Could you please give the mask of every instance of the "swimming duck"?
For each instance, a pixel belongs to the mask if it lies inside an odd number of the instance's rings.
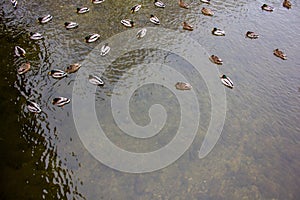
[[[52,16],[48,14],[48,15],[41,17],[38,18],[38,21],[42,24],[49,22],[51,19],[52,21],[53,16]]]
[[[108,43],[106,43],[102,46],[100,55],[103,56],[105,56],[110,50],[110,46],[109,48]]]
[[[30,39],[35,40],[39,40],[45,38],[41,35],[43,34],[30,32]]]
[[[290,1],[288,0],[284,0],[283,5],[283,7],[287,7],[285,8],[290,9],[292,5]]]
[[[187,9],[189,8],[189,5],[184,2],[183,0],[179,0],[178,4],[179,4],[180,7]]]
[[[139,4],[134,5],[131,9],[131,13],[133,13],[139,11],[142,6]]]
[[[199,0],[204,3],[210,4],[210,0]]]
[[[282,52],[284,51],[282,51],[277,48],[278,49],[276,49],[273,51],[274,55],[284,60],[288,59],[287,58],[285,54]]]
[[[165,4],[163,2],[156,0],[154,2],[154,4],[155,6],[161,8],[165,8]]]
[[[64,24],[66,29],[69,30],[69,29],[73,29],[78,28],[79,25],[75,22],[65,22]]]
[[[85,41],[88,43],[91,43],[97,41],[100,37],[100,35],[96,33],[93,33],[85,37]]]
[[[91,0],[93,4],[99,4],[104,2],[106,0]]]
[[[192,26],[186,22],[183,22],[183,29],[191,31],[193,31],[193,26]]]
[[[143,38],[146,34],[147,30],[148,29],[144,28],[140,30],[139,30],[136,35],[136,36],[138,39]]]
[[[268,4],[263,4],[261,8],[263,8],[261,9],[267,11],[271,12],[275,9],[273,7],[266,5]]]
[[[212,34],[218,36],[225,36],[225,31],[217,28],[215,28],[212,30]]]
[[[70,99],[69,99],[65,97],[57,97],[52,100],[52,104],[57,106],[61,107],[69,103],[70,103]]]
[[[181,90],[191,90],[192,88],[191,84],[183,82],[177,82],[175,85],[176,89]]]
[[[104,85],[104,82],[100,79],[102,78],[97,77],[99,76],[93,75],[89,75],[89,82],[95,85],[102,86]]]
[[[221,60],[218,56],[214,55],[211,55],[210,58],[210,60],[214,63],[218,65],[222,65],[223,63],[222,58]]]
[[[40,106],[36,103],[31,101],[27,101],[27,107],[30,112],[36,113],[40,113],[41,111],[41,110]]]
[[[15,46],[15,55],[18,57],[25,57],[26,51],[22,48],[19,46]]]
[[[209,16],[213,16],[214,14],[211,9],[203,7],[201,10],[201,12],[205,15]]]
[[[30,64],[28,61],[27,63],[23,63],[19,68],[17,72],[18,72],[19,76],[20,75],[24,74],[30,70]]]
[[[70,65],[66,68],[65,72],[71,74],[69,73],[73,73],[77,71],[78,71],[81,66],[79,63],[75,63]]]
[[[11,0],[11,2],[14,8],[17,8],[17,4],[18,4],[17,0]]]
[[[247,31],[246,36],[247,37],[251,39],[256,39],[260,36],[259,35],[251,31]]]
[[[159,25],[160,23],[159,19],[155,16],[151,14],[150,18],[150,22],[155,23],[153,24]]]
[[[134,27],[134,22],[131,20],[127,19],[123,19],[122,21],[121,19],[121,24],[125,26],[126,27],[131,27],[129,28]]]
[[[61,70],[55,69],[52,70],[47,73],[52,76],[52,77],[56,79],[60,79],[68,75],[67,74],[67,73]]]
[[[79,14],[83,14],[88,12],[91,10],[87,7],[80,7],[82,8],[77,8],[77,13]]]
[[[225,75],[222,75],[220,78],[222,83],[226,86],[232,89],[234,87],[233,84],[233,83],[230,78]]]

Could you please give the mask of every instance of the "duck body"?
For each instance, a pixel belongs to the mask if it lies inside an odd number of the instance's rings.
[[[68,30],[78,28],[79,25],[75,22],[65,22],[64,24],[66,29]]]
[[[66,68],[65,72],[71,74],[69,73],[73,73],[77,71],[78,71],[81,66],[79,63],[75,63],[70,65]]]
[[[222,58],[221,60],[218,56],[214,55],[211,55],[210,58],[211,62],[212,62],[218,65],[222,65],[223,63]]]
[[[11,2],[14,8],[16,9],[17,8],[17,4],[18,4],[17,0],[11,0]]]
[[[93,33],[85,37],[85,41],[88,43],[91,43],[97,41],[100,37],[100,35],[96,33]]]
[[[225,36],[225,31],[217,28],[215,28],[212,30],[212,34],[218,36]]]
[[[181,90],[191,90],[192,88],[191,84],[183,82],[177,82],[175,85],[176,89]]]
[[[201,12],[205,15],[209,16],[213,16],[214,14],[211,9],[203,7],[201,10]]]
[[[161,8],[165,8],[165,4],[163,2],[156,0],[154,2],[154,4],[155,6]]]
[[[222,75],[220,78],[222,83],[226,86],[232,89],[234,87],[233,83],[230,78],[225,75]]]
[[[159,19],[155,16],[153,15],[151,15],[150,18],[150,22],[151,22],[156,25],[159,25],[160,23]]]
[[[247,37],[251,39],[256,39],[260,36],[259,35],[251,31],[247,31],[246,36]]]
[[[92,84],[99,86],[103,86],[104,85],[104,81],[99,77],[95,75],[89,75],[89,82]]]
[[[15,55],[18,57],[25,57],[26,51],[22,48],[19,46],[15,46]]]
[[[139,11],[142,6],[139,4],[134,5],[131,9],[131,13],[134,13]]]
[[[42,34],[38,33],[36,33],[30,32],[30,39],[35,40],[39,40],[44,38]]]
[[[288,0],[284,0],[283,3],[283,7],[284,7],[288,9],[290,9],[292,5],[290,1]]]
[[[69,103],[70,103],[70,99],[69,99],[65,97],[57,97],[52,100],[52,104],[57,106],[61,107]]]
[[[23,63],[19,68],[17,72],[18,72],[19,76],[20,75],[24,74],[30,70],[30,64],[28,61],[27,63]]]
[[[41,110],[40,106],[36,103],[31,101],[27,101],[27,107],[30,112],[36,113],[40,113],[41,111]]]
[[[287,58],[285,53],[284,55],[284,52],[278,49],[275,49],[273,52],[274,55],[284,60],[288,59]]]
[[[140,30],[139,30],[136,35],[136,36],[138,39],[143,38],[146,34],[147,30],[148,29],[144,28]]]
[[[109,48],[108,43],[104,44],[101,48],[101,52],[100,55],[102,56],[106,56],[104,55],[108,54],[109,50],[110,52],[110,46]]]
[[[191,31],[193,31],[193,26],[187,23],[188,22],[183,22],[183,29]]]
[[[199,0],[203,3],[205,3],[210,4],[210,0]]]
[[[52,77],[56,79],[60,79],[67,76],[67,73],[61,70],[55,69],[52,70],[47,73],[52,76]]]
[[[88,12],[91,10],[87,7],[80,7],[82,8],[77,8],[77,13],[79,14],[83,14]]]
[[[179,4],[180,7],[187,9],[189,8],[189,5],[184,2],[183,0],[179,0],[178,4]]]
[[[121,24],[125,26],[125,27],[129,27],[130,28],[134,27],[134,22],[131,20],[127,19],[123,19],[122,21],[121,19]]]
[[[104,2],[106,0],[92,0],[92,3],[95,4],[99,4]]]
[[[41,17],[38,18],[38,21],[42,24],[44,24],[52,20],[53,16],[52,16],[48,14],[48,15]]]
[[[274,8],[266,4],[263,4],[261,8],[263,8],[261,9],[269,12],[271,12],[275,9]]]

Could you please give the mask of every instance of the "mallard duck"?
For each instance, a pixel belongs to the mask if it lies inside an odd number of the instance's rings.
[[[91,0],[93,4],[99,4],[104,2],[106,0]]]
[[[154,4],[155,6],[161,8],[165,8],[165,4],[163,2],[156,0],[154,2]]]
[[[233,83],[230,78],[225,75],[221,75],[223,76],[220,76],[221,82],[226,86],[232,89],[234,87],[233,84]]]
[[[290,9],[292,5],[290,1],[288,0],[284,0],[283,3],[283,7],[287,7],[285,8]]]
[[[52,76],[52,77],[56,79],[60,79],[68,75],[67,74],[67,73],[61,70],[55,69],[52,70],[47,73]]]
[[[27,101],[27,107],[30,112],[36,113],[40,113],[41,111],[41,110],[40,106],[36,103],[31,101]]]
[[[64,24],[66,29],[69,30],[69,29],[73,29],[78,28],[79,25],[75,22],[65,22]]]
[[[133,13],[139,11],[142,6],[139,4],[134,5],[131,9],[131,13]]]
[[[93,75],[89,75],[89,82],[95,85],[102,86],[104,85],[104,82],[100,79],[102,78],[97,77],[99,76]]]
[[[221,60],[218,56],[214,55],[211,55],[210,58],[211,62],[216,63],[214,64],[222,65],[223,63],[222,58]]]
[[[284,51],[282,51],[277,48],[278,49],[276,49],[273,51],[274,55],[284,60],[288,59],[287,58],[285,54],[282,52]]]
[[[183,22],[183,29],[191,31],[193,31],[193,26],[192,26],[186,22]]]
[[[199,0],[204,3],[210,4],[210,0]]]
[[[225,36],[225,31],[217,28],[213,28],[212,33],[213,35],[220,36]]]
[[[100,55],[103,56],[105,56],[110,50],[110,46],[109,48],[108,43],[106,43],[102,46]]]
[[[184,2],[183,0],[179,0],[178,4],[179,4],[180,7],[187,9],[189,8],[189,5]]]
[[[251,39],[256,39],[260,36],[259,35],[251,31],[247,31],[246,36],[247,37]]]
[[[15,55],[18,57],[25,57],[26,51],[22,48],[19,46],[15,46]]]
[[[131,20],[127,19],[123,19],[122,21],[121,19],[121,24],[125,26],[126,27],[131,27],[129,28],[134,27],[134,22]]]
[[[213,16],[214,14],[211,9],[203,7],[201,10],[201,12],[205,15],[209,16]]]
[[[138,39],[143,38],[146,34],[147,30],[148,29],[144,28],[140,30],[139,30],[136,35],[136,36]]]
[[[30,63],[29,62],[25,62],[27,63],[23,63],[19,68],[18,71],[17,71],[19,75],[20,75],[24,74],[30,70]]]
[[[69,103],[70,103],[70,99],[69,99],[65,97],[57,97],[52,100],[52,104],[57,106],[61,107]]]
[[[152,14],[151,14],[150,18],[150,22],[155,23],[153,24],[159,25],[160,23],[159,19],[155,16]]]
[[[87,7],[80,7],[82,8],[77,8],[77,13],[79,14],[83,14],[88,12],[91,10]]]
[[[263,4],[261,8],[263,8],[261,9],[267,11],[271,12],[275,9],[274,8],[266,4]]]
[[[191,90],[192,88],[191,84],[183,82],[177,82],[175,85],[176,89],[181,90]]]
[[[93,33],[85,37],[85,41],[88,43],[91,43],[97,41],[100,37],[100,35],[96,33]]]
[[[69,73],[73,73],[77,71],[78,71],[81,66],[79,63],[75,63],[70,65],[65,69],[65,72],[71,74]]]
[[[17,4],[18,4],[17,0],[11,0],[11,2],[14,8],[17,8]]]
[[[41,17],[38,18],[38,21],[42,24],[49,22],[51,19],[52,21],[53,16],[52,16],[48,14],[48,15]]]
[[[35,40],[39,40],[45,38],[41,35],[43,34],[30,32],[30,39]]]

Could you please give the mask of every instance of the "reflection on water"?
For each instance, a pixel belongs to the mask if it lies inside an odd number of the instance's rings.
[[[142,9],[134,15],[130,14],[129,9],[137,1],[106,1],[102,4],[96,5],[79,1],[20,1],[18,9],[14,10],[9,1],[1,2],[0,24],[1,102],[0,129],[1,165],[1,199],[84,199],[277,199],[299,199],[299,155],[299,89],[300,85],[298,52],[300,44],[299,33],[299,11],[298,2],[293,1],[293,7],[290,11],[281,6],[281,1],[264,1],[276,8],[273,13],[262,12],[260,8],[262,1],[212,1],[212,5],[204,5],[216,12],[214,17],[202,16],[200,9],[203,5],[198,1],[191,1],[191,9],[187,10],[178,8],[177,1],[165,0],[167,7],[163,9],[154,8],[152,2],[140,1],[143,5]],[[107,105],[112,89],[118,81],[129,85],[123,78],[128,69],[135,69],[135,65],[161,61],[168,65],[180,68],[183,72],[191,74],[192,80],[197,80],[200,101],[202,124],[194,142],[190,148],[178,161],[166,168],[154,173],[134,175],[115,171],[99,163],[84,149],[75,130],[70,104],[60,109],[49,103],[55,96],[65,96],[72,99],[72,88],[76,74],[72,74],[61,80],[54,80],[46,74],[49,69],[64,68],[71,63],[83,61],[88,54],[97,44],[85,44],[83,38],[92,31],[101,34],[102,41],[126,29],[119,24],[122,18],[133,18],[139,27],[151,25],[147,18],[153,13],[161,20],[161,26],[182,32],[181,21],[187,21],[195,26],[194,31],[185,33],[205,47],[208,52],[220,56],[224,61],[224,65],[220,67],[220,72],[229,75],[237,86],[232,90],[227,90],[227,112],[225,124],[221,138],[214,149],[206,158],[199,160],[197,152],[205,135],[210,116],[210,103],[207,89],[202,79],[193,77],[192,68],[183,60],[166,52],[154,51],[132,52],[117,60],[103,76],[106,85],[97,91],[96,105],[99,110],[100,122],[109,133],[108,136],[115,144],[133,151],[153,150],[165,145],[173,138],[172,133],[178,123],[176,117],[170,116],[163,133],[150,141],[136,141],[118,131],[112,122]],[[137,123],[147,123],[147,114],[149,106],[158,101],[168,109],[176,111],[177,103],[169,91],[158,92],[155,87],[149,86],[148,93],[136,92],[132,99],[132,114]],[[25,105],[26,98],[37,101],[43,109],[42,115],[35,115],[28,112]],[[28,73],[22,76],[16,75],[16,68],[27,60],[31,62],[32,68]],[[27,52],[26,59],[13,57],[13,49],[15,45],[21,45]],[[36,22],[36,18],[48,13],[54,16],[53,21],[42,26]],[[276,48],[282,48],[287,54],[289,60],[283,61],[275,57],[271,52]],[[44,33],[46,40],[30,41],[28,35],[30,31]],[[210,30],[215,26],[226,30],[226,37],[213,37]],[[70,20],[79,23],[79,29],[68,31],[64,29],[63,23]],[[75,12],[75,8],[84,5],[91,7],[90,13],[78,16]],[[249,30],[260,33],[260,38],[256,40],[245,39],[245,33]],[[133,65],[131,57],[136,58]]]

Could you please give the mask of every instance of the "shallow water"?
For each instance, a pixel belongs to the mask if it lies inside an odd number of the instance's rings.
[[[154,8],[151,1],[140,1],[143,5],[142,9],[132,16],[128,9],[138,1],[106,1],[102,4],[94,5],[87,1],[48,1],[20,1],[18,9],[14,10],[9,1],[1,2],[1,46],[0,50],[1,60],[1,133],[0,137],[1,157],[1,199],[179,199],[300,199],[299,193],[300,139],[299,110],[300,87],[298,54],[300,43],[300,9],[297,1],[292,1],[294,7],[289,10],[283,8],[280,1],[264,1],[276,8],[272,14],[260,10],[263,1],[212,1],[212,5],[204,5],[215,11],[215,16],[209,17],[201,15],[202,3],[193,0],[189,10],[179,8],[176,1],[165,0],[167,7],[163,9]],[[169,166],[158,171],[144,174],[133,174],[116,171],[100,163],[84,147],[75,128],[71,104],[59,109],[50,103],[53,97],[62,95],[71,98],[76,74],[72,74],[61,80],[55,80],[47,75],[48,69],[65,68],[69,63],[84,62],[95,47],[103,41],[127,29],[120,24],[120,19],[132,17],[137,23],[136,27],[152,26],[147,18],[153,12],[161,21],[161,27],[184,33],[199,43],[210,54],[216,54],[224,60],[224,65],[219,67],[220,73],[228,74],[235,84],[234,90],[226,89],[226,121],[220,139],[208,156],[203,159],[198,159],[198,151],[205,136],[211,115],[211,103],[208,90],[203,77],[198,76],[191,64],[178,56],[162,50],[147,49],[140,51],[127,52],[113,62],[102,75],[105,86],[96,90],[95,106],[98,119],[109,139],[121,148],[136,152],[145,152],[157,150],[171,141],[178,127],[180,111],[178,102],[171,91],[166,88],[150,84],[135,92],[130,101],[130,110],[135,123],[146,126],[149,122],[148,111],[151,105],[158,103],[164,106],[168,115],[166,124],[159,134],[146,140],[136,139],[122,133],[113,120],[109,103],[116,85],[130,88],[135,76],[144,77],[151,76],[151,72],[136,66],[152,63],[160,63],[173,67],[189,78],[197,95],[201,112],[200,127],[193,143],[180,159]],[[14,57],[13,47],[20,44],[27,52],[26,59],[32,63],[32,69],[22,77],[16,74],[17,68],[25,59]],[[43,112],[37,116],[28,112],[25,105],[27,99],[33,99],[41,105]],[[101,40],[93,44],[86,44],[83,37],[92,32],[101,33]],[[36,22],[36,18],[47,13],[55,16],[49,24],[41,25]],[[66,31],[62,24],[68,20],[76,21],[81,26],[76,30]],[[40,41],[31,41],[28,36],[30,31],[43,33],[47,39]],[[284,61],[274,56],[272,52],[277,47],[287,52],[288,59]],[[226,37],[216,37],[211,35],[211,30],[215,25],[226,31]],[[75,14],[75,7],[84,5],[91,8],[90,14],[80,15]],[[244,37],[247,30],[252,30],[260,34],[260,38],[254,41]],[[184,20],[194,25],[194,31],[186,32],[182,30],[181,24]]]

